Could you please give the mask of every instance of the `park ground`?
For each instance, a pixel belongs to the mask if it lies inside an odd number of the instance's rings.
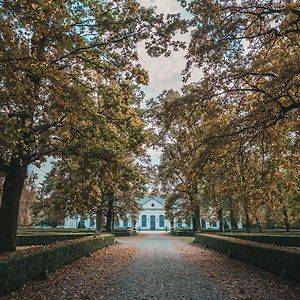
[[[0,298],[1,300],[24,299],[131,299],[246,299],[252,300],[261,299],[279,299],[300,300],[300,287],[295,282],[283,280],[279,277],[213,251],[192,243],[193,238],[185,237],[174,237],[164,233],[155,233],[141,233],[133,237],[119,237],[113,246],[95,252],[90,257],[86,257],[49,275],[48,280],[31,282],[27,284],[20,290]]]

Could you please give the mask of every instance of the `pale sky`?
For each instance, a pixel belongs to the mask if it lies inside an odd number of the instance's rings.
[[[185,60],[186,50],[181,50],[173,53],[168,57],[153,58],[148,56],[143,43],[138,43],[138,52],[141,65],[149,72],[149,84],[143,88],[146,100],[151,98],[155,98],[165,90],[173,89],[178,91],[182,88],[183,84],[181,73],[185,66]],[[160,14],[170,14],[181,13],[182,17],[189,18],[188,14],[180,5],[177,0],[137,0],[140,4],[146,7],[152,7],[156,6],[156,12]],[[159,164],[160,151],[157,149],[150,149],[146,152],[151,156],[152,164]],[[202,73],[198,70],[193,70],[191,78],[189,82],[199,81]],[[175,38],[188,43],[191,35],[188,33],[183,35],[177,34]]]

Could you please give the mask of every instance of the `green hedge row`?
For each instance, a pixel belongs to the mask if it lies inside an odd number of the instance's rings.
[[[112,233],[117,237],[122,236],[132,236],[136,234],[136,231],[134,230],[117,230]]]
[[[195,234],[195,242],[216,250],[229,256],[229,257],[238,259],[260,268],[288,278],[293,280],[300,281],[300,249],[285,249],[281,247],[273,245],[262,244],[255,242],[238,239],[226,236],[221,236],[210,234]]]
[[[186,230],[180,231],[182,230],[173,230],[169,233],[171,233],[171,235],[178,236],[193,237],[195,236],[195,232],[194,231]]]
[[[90,229],[84,228],[85,229],[69,228],[18,228],[18,234],[23,235],[30,234],[34,234],[34,233],[38,234],[45,233],[45,234],[50,233],[56,233],[60,234],[71,233],[78,233],[78,232],[82,233],[86,233],[95,232],[95,230],[94,229]]]
[[[39,234],[27,235],[18,235],[17,238],[17,246],[21,246],[40,245],[47,245],[56,242],[60,241],[71,240],[89,236],[93,235],[93,233],[74,233],[54,234],[49,232],[48,234],[44,234],[38,235]]]
[[[114,243],[114,235],[105,234],[91,237],[86,237],[70,241],[58,242],[60,243],[40,247],[26,251],[16,252],[12,254],[0,256],[0,294],[2,294],[16,289],[20,287],[29,280],[38,279],[46,272],[51,272],[80,258],[81,257]]]
[[[247,234],[228,234],[228,237],[229,236],[240,239],[252,241],[260,243],[272,244],[281,246],[296,247],[300,247],[300,236],[277,235],[251,234],[249,235]]]

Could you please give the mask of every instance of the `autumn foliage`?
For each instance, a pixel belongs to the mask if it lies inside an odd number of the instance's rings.
[[[0,174],[4,177],[3,192],[0,210],[0,252],[15,250],[15,240],[20,198],[29,165],[42,163],[49,157],[55,157],[59,162],[57,167],[62,183],[70,176],[68,183],[73,184],[68,196],[79,195],[76,189],[80,189],[82,207],[89,206],[91,196],[96,203],[101,197],[99,183],[105,175],[107,181],[114,180],[111,175],[117,167],[122,168],[116,176],[126,181],[135,157],[141,154],[141,147],[145,139],[144,126],[140,119],[139,103],[141,98],[140,85],[147,83],[148,78],[138,61],[136,42],[146,40],[149,54],[158,55],[170,52],[169,46],[177,48],[181,44],[171,40],[176,30],[182,24],[177,15],[172,15],[165,20],[162,15],[156,15],[153,9],[147,9],[140,6],[137,1],[122,0],[118,1],[79,0],[56,1],[41,0],[9,1],[0,1]]]
[[[300,65],[300,54],[299,35],[300,18],[299,1],[180,1],[192,16],[190,21],[191,37],[187,57],[187,65],[183,75],[188,79],[193,68],[200,68],[204,75],[199,81],[185,86],[181,93],[170,91],[164,92],[157,101],[150,103],[150,114],[159,130],[157,145],[163,149],[162,160],[159,174],[166,193],[173,194],[170,198],[170,209],[187,219],[201,211],[204,217],[208,211],[214,210],[222,228],[226,219],[233,229],[237,221],[242,221],[250,232],[250,227],[254,224],[261,230],[263,225],[280,225],[289,230],[291,221],[299,221],[299,145],[300,103],[299,99]],[[195,228],[199,228],[199,222]]]

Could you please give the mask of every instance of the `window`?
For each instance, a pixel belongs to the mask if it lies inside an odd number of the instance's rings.
[[[120,227],[120,225],[119,221],[115,221],[115,226],[113,226],[117,228]]]
[[[93,228],[95,224],[95,222],[93,218],[90,218],[90,228]]]
[[[189,228],[191,228],[191,222],[189,221],[187,221],[186,226]]]
[[[151,207],[154,207],[154,203],[151,203]]]
[[[128,228],[128,220],[124,220],[124,228]]]
[[[159,227],[164,227],[164,215],[160,215],[159,218]]]
[[[180,228],[182,228],[182,220],[180,219],[178,219],[177,223],[177,227]]]
[[[146,215],[142,215],[142,227],[147,227],[147,216]]]

